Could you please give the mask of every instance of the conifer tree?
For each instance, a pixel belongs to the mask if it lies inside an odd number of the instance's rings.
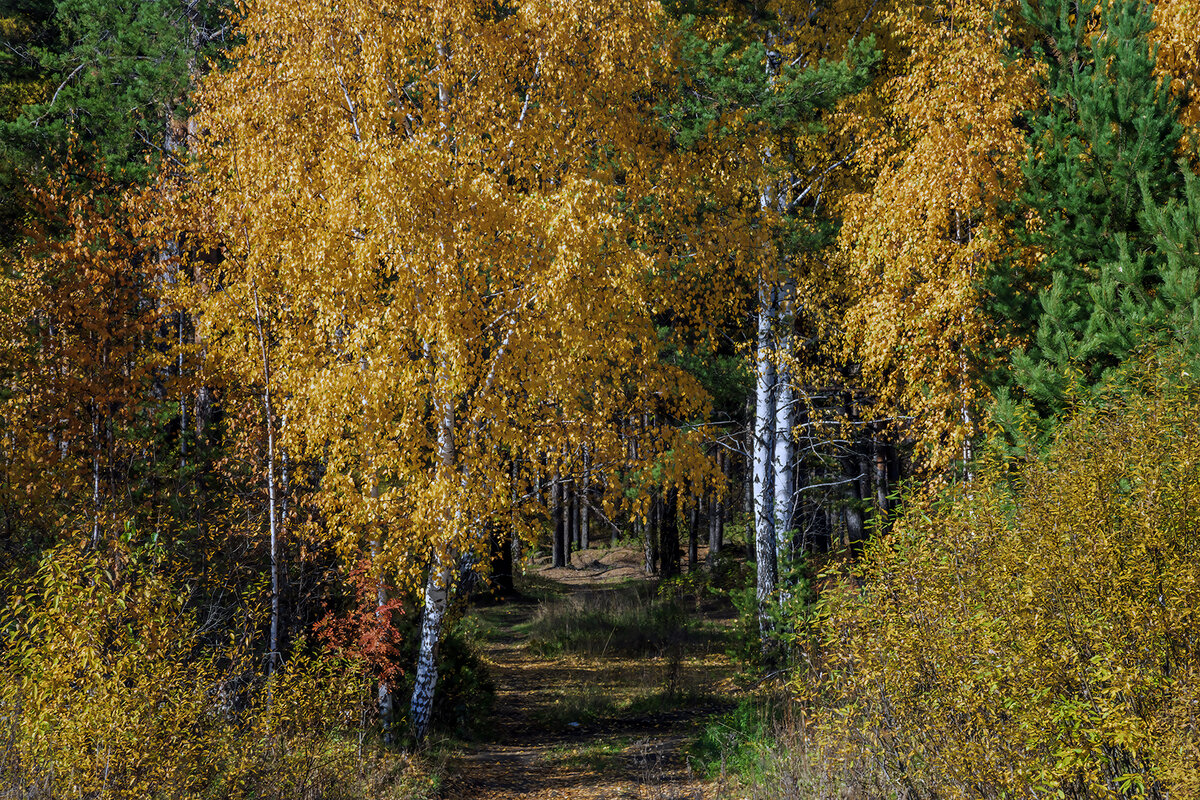
[[[1010,371],[999,379],[1001,420],[1016,412],[1010,396],[1042,419],[1061,413],[1072,397],[1083,397],[1137,348],[1154,324],[1153,299],[1163,284],[1164,254],[1158,250],[1146,211],[1178,195],[1184,185],[1184,169],[1175,161],[1183,130],[1177,121],[1178,103],[1155,68],[1155,53],[1147,39],[1153,27],[1152,8],[1142,0],[1113,0],[1096,9],[1080,0],[1024,2],[1024,15],[1038,37],[1032,51],[1046,65],[1046,106],[1031,113],[1027,155],[1023,169],[1028,184],[1019,198],[1026,211],[1020,234],[1026,247],[1024,281],[1012,266],[991,276],[994,307],[1026,345],[1013,353]]]
[[[182,110],[185,95],[198,71],[202,51],[227,32],[219,19],[219,0],[192,2],[157,0],[129,4],[103,0],[56,0],[52,3],[27,3],[30,24],[40,21],[39,35],[25,46],[9,52],[13,74],[27,83],[35,76],[41,91],[22,93],[20,113],[0,124],[0,138],[8,159],[34,170],[40,157],[48,153],[63,154],[69,141],[76,139],[75,152],[89,152],[104,162],[110,175],[142,180],[150,175],[147,165],[179,143],[171,125]]]

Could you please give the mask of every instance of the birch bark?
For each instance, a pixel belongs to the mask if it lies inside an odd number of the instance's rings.
[[[774,456],[776,431],[776,379],[773,346],[775,303],[775,288],[764,278],[760,278],[756,360],[756,401],[753,449],[753,474],[755,517],[755,549],[757,572],[756,588],[760,633],[765,648],[773,629],[770,612],[771,599],[778,585],[777,563]]]
[[[421,639],[416,668],[410,713],[415,738],[420,742],[427,735],[432,717],[434,694],[438,680],[437,657],[444,619],[449,602],[449,592],[454,562],[453,553],[437,549],[430,566],[424,594],[424,609],[422,617]],[[444,396],[438,403],[440,414],[438,431],[439,471],[447,486],[458,484],[454,430],[455,423],[453,402]],[[461,524],[461,514],[456,510],[446,509],[446,524],[453,526]]]

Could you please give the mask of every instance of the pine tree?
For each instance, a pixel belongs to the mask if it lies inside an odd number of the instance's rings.
[[[172,124],[183,110],[183,99],[198,71],[203,51],[225,34],[216,0],[188,2],[157,0],[129,4],[102,0],[56,0],[51,4],[30,3],[29,20],[41,24],[38,37],[10,54],[14,77],[41,82],[41,92],[23,94],[21,111],[0,123],[0,136],[7,158],[27,169],[36,169],[39,158],[49,153],[63,154],[71,141],[76,152],[89,152],[104,162],[110,175],[142,180],[150,175],[148,165],[174,146]]]
[[[999,379],[1001,418],[1014,414],[1009,395],[1042,420],[1062,412],[1072,398],[1083,398],[1140,345],[1155,325],[1154,298],[1162,287],[1166,262],[1146,212],[1180,194],[1185,170],[1175,162],[1183,131],[1177,120],[1178,103],[1155,70],[1155,54],[1147,38],[1153,27],[1151,6],[1143,0],[1112,0],[1097,10],[1081,0],[1025,2],[1022,9],[1038,40],[1032,51],[1046,65],[1046,106],[1030,114],[1027,157],[1023,169],[1028,184],[1019,198],[1026,211],[1020,233],[1029,267],[1023,282],[1012,267],[998,271],[990,278],[994,308],[1026,345],[1012,353],[1012,367]]]

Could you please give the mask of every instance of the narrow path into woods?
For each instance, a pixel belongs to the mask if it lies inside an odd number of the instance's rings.
[[[523,600],[477,610],[488,658],[497,687],[496,703],[483,740],[466,746],[448,765],[444,794],[449,800],[520,800],[636,798],[651,800],[699,800],[715,796],[714,786],[699,779],[689,767],[686,750],[698,729],[714,714],[732,707],[734,666],[718,646],[688,646],[674,654],[639,657],[567,656],[548,658],[532,651],[524,627],[538,611],[539,601]],[[606,564],[585,552],[573,568],[541,571],[539,579],[587,604],[603,592],[628,591],[630,568],[613,568],[618,552],[605,557]],[[715,631],[732,622],[728,613],[707,605],[696,610]]]

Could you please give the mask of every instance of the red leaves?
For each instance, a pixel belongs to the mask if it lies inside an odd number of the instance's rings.
[[[386,684],[394,684],[403,674],[402,666],[404,634],[397,624],[398,620],[405,612],[399,599],[388,598],[387,588],[378,578],[371,575],[369,562],[365,559],[352,569],[349,582],[355,589],[355,601],[351,609],[341,615],[329,613],[313,627],[321,641],[345,657],[365,662],[379,681]]]

